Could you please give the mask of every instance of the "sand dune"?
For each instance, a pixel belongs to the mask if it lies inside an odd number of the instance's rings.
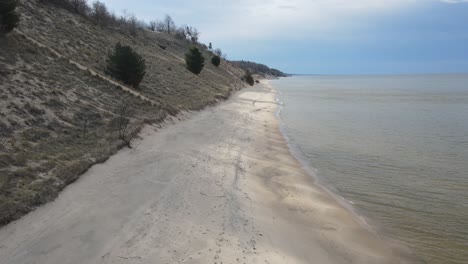
[[[142,139],[134,144],[136,148],[122,150],[103,164],[94,166],[75,183],[66,188],[55,201],[0,229],[0,262],[12,264],[27,263],[61,264],[76,263],[326,263],[401,263],[383,241],[359,224],[354,217],[328,194],[317,186],[290,153],[286,143],[279,131],[275,113],[277,108],[274,91],[266,84],[243,90],[221,105],[195,114],[189,119],[158,129],[147,126],[142,133]]]

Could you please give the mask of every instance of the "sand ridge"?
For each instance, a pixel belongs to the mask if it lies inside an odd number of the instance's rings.
[[[11,264],[28,263],[66,264],[73,263],[320,263],[401,263],[385,242],[360,225],[350,212],[336,202],[330,195],[314,184],[313,179],[292,156],[280,131],[275,114],[277,107],[274,90],[266,82],[238,93],[226,102],[198,113],[189,119],[160,129],[148,126],[141,133],[142,139],[134,144],[136,148],[122,150],[103,164],[94,166],[75,183],[67,187],[55,201],[0,229],[0,261]]]

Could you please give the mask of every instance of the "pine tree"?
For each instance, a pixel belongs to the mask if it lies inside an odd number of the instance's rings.
[[[6,34],[10,32],[16,27],[18,26],[19,22],[19,16],[16,11],[16,8],[19,2],[16,0],[1,0],[0,3],[0,35]]]
[[[120,80],[125,84],[137,88],[144,77],[146,73],[146,67],[145,60],[136,52],[129,46],[124,46],[119,43],[117,43],[114,50],[109,53],[107,61],[107,73],[114,78]]]
[[[204,58],[202,54],[198,48],[194,46],[185,54],[185,58],[187,69],[191,71],[191,72],[195,74],[199,74],[202,70],[204,66]]]
[[[218,67],[220,65],[221,59],[218,55],[214,55],[211,59],[211,62],[214,66]]]

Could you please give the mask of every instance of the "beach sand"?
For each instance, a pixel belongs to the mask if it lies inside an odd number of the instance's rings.
[[[364,227],[354,215],[320,187],[314,184],[314,180],[291,154],[286,141],[280,132],[276,112],[275,91],[266,83],[245,89],[218,106],[193,114],[187,120],[174,122],[161,128],[145,127],[133,149],[124,149],[104,163],[94,166],[76,182],[67,187],[55,201],[0,229],[0,262],[9,264],[30,263],[58,264],[77,263],[270,263],[401,263],[386,242]]]

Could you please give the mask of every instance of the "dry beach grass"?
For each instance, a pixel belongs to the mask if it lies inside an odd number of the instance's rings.
[[[55,198],[60,190],[75,180],[93,164],[104,161],[125,143],[120,140],[117,121],[123,106],[128,106],[133,112],[128,134],[134,133],[144,124],[158,124],[168,115],[175,115],[182,111],[198,110],[224,99],[233,91],[241,87],[240,77],[243,71],[224,63],[218,68],[208,64],[202,74],[196,76],[186,70],[182,57],[191,44],[186,41],[176,40],[173,36],[140,30],[134,37],[118,29],[102,28],[81,17],[51,5],[44,5],[35,0],[21,2],[19,10],[22,16],[22,22],[17,30],[5,38],[0,38],[0,151],[0,226],[28,212],[38,205]],[[110,80],[104,76],[106,54],[118,42],[132,46],[146,58],[147,75],[139,90],[135,91]]]

